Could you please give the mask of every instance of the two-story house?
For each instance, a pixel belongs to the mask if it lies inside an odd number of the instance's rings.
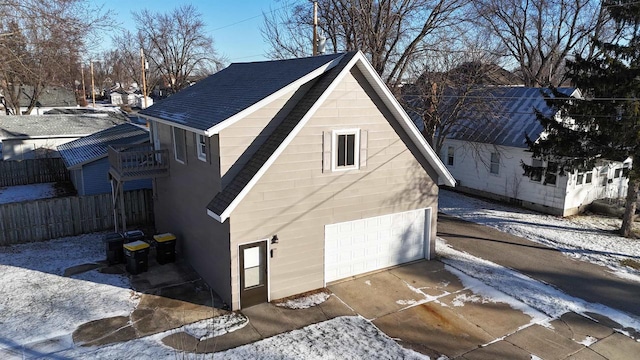
[[[454,186],[453,178],[360,51],[297,59],[235,64],[140,112],[151,124],[152,141],[157,151],[168,151],[169,175],[154,179],[156,225],[158,232],[172,232],[177,236],[182,253],[201,276],[233,309],[237,309],[323,287],[331,282],[403,263],[434,256],[437,212],[438,183]]]

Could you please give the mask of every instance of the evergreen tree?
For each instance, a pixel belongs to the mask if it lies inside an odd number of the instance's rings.
[[[604,4],[615,24],[618,37],[615,42],[606,42],[594,38],[594,44],[600,51],[598,57],[584,58],[577,54],[574,60],[567,61],[568,77],[576,87],[582,91],[583,99],[568,98],[554,90],[555,97],[549,103],[558,108],[563,120],[538,116],[547,133],[539,139],[526,139],[534,157],[561,163],[564,170],[592,169],[598,159],[621,161],[631,157],[635,162],[628,175],[629,183],[626,201],[626,207],[620,232],[625,237],[633,237],[632,228],[640,182],[640,3],[635,0],[607,0]]]

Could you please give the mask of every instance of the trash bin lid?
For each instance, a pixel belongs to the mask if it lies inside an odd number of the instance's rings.
[[[165,242],[174,240],[177,238],[171,233],[164,233],[162,234],[158,234],[153,237],[156,242]]]
[[[149,244],[145,242],[141,241],[135,241],[133,242],[127,243],[123,245],[124,248],[130,251],[135,251],[144,249],[149,248]]]
[[[122,241],[123,239],[123,238],[122,234],[118,233],[109,233],[104,236],[102,240],[106,243],[117,241]]]
[[[143,231],[139,230],[130,230],[132,231],[127,231],[124,233],[124,237],[126,238],[139,237],[143,237],[145,236]]]

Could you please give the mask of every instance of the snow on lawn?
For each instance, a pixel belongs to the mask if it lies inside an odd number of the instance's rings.
[[[247,317],[239,313],[231,313],[207,319],[186,325],[180,328],[176,329],[176,331],[184,331],[194,337],[202,341],[214,337],[223,335],[240,329],[247,325],[249,321]]]
[[[100,348],[77,348],[55,354],[63,358],[119,359],[130,358],[134,353],[136,359],[222,359],[237,360],[252,359],[409,359],[429,359],[429,357],[403,348],[368,321],[360,317],[340,317],[282,334],[226,351],[212,354],[189,354],[179,352],[163,345],[161,339],[173,332],[162,333],[139,339]]]
[[[597,313],[606,316],[625,327],[632,328],[640,332],[640,319],[600,304],[591,303],[575,297],[570,296],[551,286],[540,282],[515,271],[488,261],[454,249],[446,243],[444,239],[438,238],[436,244],[436,252],[442,256],[442,260],[446,265],[447,270],[459,277],[465,287],[484,297],[507,303],[531,316],[535,322],[544,324],[546,315],[552,319],[558,318],[566,312],[575,312],[588,317],[587,312]],[[511,298],[519,300],[515,303]],[[538,310],[532,312],[532,308]]]
[[[138,298],[135,292],[129,289],[129,281],[124,275],[111,275],[99,273],[95,270],[71,277],[63,277],[64,270],[72,266],[99,261],[105,258],[102,234],[90,234],[37,243],[0,247],[0,339],[10,339],[13,344],[0,342],[0,348],[23,345],[55,337],[65,337],[74,331],[76,327],[86,322],[112,316],[129,315],[137,304]]]
[[[640,271],[621,265],[620,261],[626,259],[640,261],[640,241],[619,236],[612,232],[620,227],[621,220],[589,215],[583,215],[565,218],[542,214],[518,208],[466,196],[442,189],[439,194],[439,210],[444,213],[477,223],[481,224],[555,248],[572,257],[609,267],[619,276],[640,282]]]
[[[52,198],[57,196],[56,188],[54,187],[55,183],[41,183],[37,184],[23,185],[18,186],[0,187],[0,204],[2,204],[41,199]]]

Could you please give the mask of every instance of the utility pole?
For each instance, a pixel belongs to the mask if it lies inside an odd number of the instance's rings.
[[[81,64],[81,72],[82,82],[83,96],[84,102],[81,104],[85,104],[86,102],[86,90],[84,72],[84,64]]]
[[[94,60],[91,60],[90,63],[91,81],[92,100],[93,108],[95,108],[95,88],[94,79],[93,64]]]
[[[145,74],[146,66],[146,62],[143,49],[142,47],[140,50],[141,58],[142,76],[143,96],[144,106],[145,110],[147,108],[146,81],[146,72]]]
[[[318,5],[316,0],[313,3],[313,40],[312,55],[315,56],[318,54],[318,44],[317,27],[318,23],[317,18]]]

